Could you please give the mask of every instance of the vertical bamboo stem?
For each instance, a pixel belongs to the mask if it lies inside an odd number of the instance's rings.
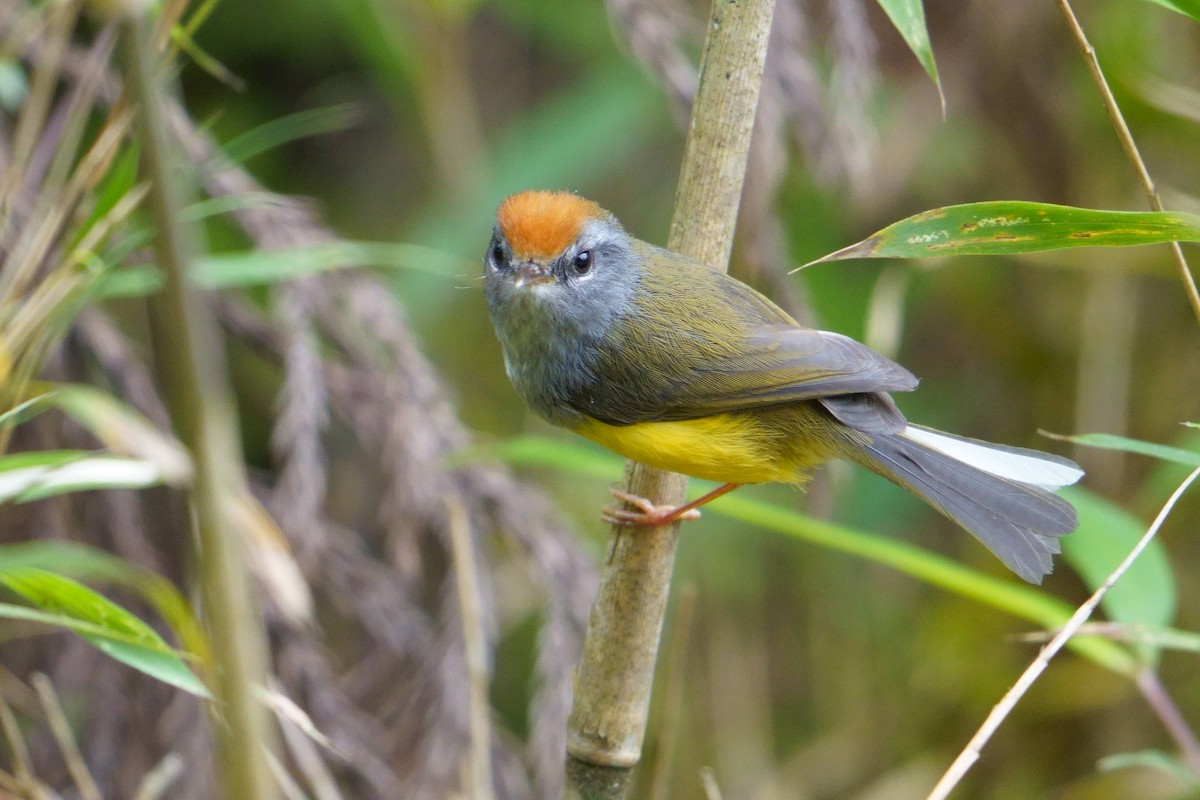
[[[656,655],[665,612],[679,523],[658,528],[630,531],[615,527],[609,543],[609,558],[588,626],[568,728],[568,798],[622,798],[631,769],[638,762],[645,733]],[[667,247],[724,271],[729,259],[766,54],[774,0],[715,0],[704,48],[698,92],[694,103]],[[681,504],[686,490],[686,478],[630,462],[626,470],[625,490],[660,504]]]
[[[243,800],[271,800],[279,795],[266,762],[268,739],[264,711],[255,698],[255,687],[264,685],[266,639],[237,533],[228,523],[223,504],[244,484],[238,433],[216,324],[203,299],[196,297],[185,276],[193,254],[185,226],[179,221],[182,201],[179,177],[182,159],[174,158],[162,117],[160,96],[154,79],[143,15],[130,13],[121,23],[127,90],[135,105],[142,147],[142,171],[149,185],[148,201],[155,228],[155,251],[166,281],[162,291],[148,300],[147,307],[156,367],[176,432],[192,454],[196,471],[190,498],[191,541],[195,549],[193,565],[204,622],[216,661],[211,675],[216,703],[213,729],[218,796]]]

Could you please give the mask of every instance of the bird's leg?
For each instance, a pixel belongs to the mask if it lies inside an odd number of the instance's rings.
[[[603,520],[611,524],[629,527],[657,527],[679,520],[692,520],[700,518],[699,507],[739,487],[742,484],[726,483],[697,499],[682,506],[655,505],[647,499],[624,491],[614,487],[611,491],[612,495],[625,503],[635,506],[638,510],[633,510],[616,505],[605,507],[600,514]]]

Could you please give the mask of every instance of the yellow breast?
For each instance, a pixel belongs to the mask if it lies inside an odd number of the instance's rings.
[[[730,413],[690,420],[642,423],[626,426],[615,426],[589,419],[574,432],[624,456],[656,467],[704,479],[726,483],[797,482],[803,478],[796,473],[798,465],[778,433],[749,415]]]

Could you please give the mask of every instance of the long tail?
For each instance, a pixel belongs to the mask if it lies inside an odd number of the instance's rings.
[[[1031,450],[1001,446],[910,425],[896,434],[873,434],[871,443],[862,447],[855,460],[910,491],[974,535],[1020,577],[1037,584],[1052,570],[1052,555],[1061,552],[1059,537],[1074,530],[1078,522],[1074,507],[1051,491],[1078,481],[1084,472],[1069,460]]]

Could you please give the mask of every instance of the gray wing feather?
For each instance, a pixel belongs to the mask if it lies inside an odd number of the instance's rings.
[[[852,339],[839,334],[788,326],[769,326],[758,329],[738,355],[714,360],[690,370],[684,380],[675,381],[657,408],[657,420],[683,419],[785,403],[815,400],[840,399],[829,408],[835,417],[861,430],[898,431],[904,420],[889,398],[874,393],[890,391],[910,391],[917,386],[917,379],[906,369]],[[840,402],[847,395],[857,399]]]

